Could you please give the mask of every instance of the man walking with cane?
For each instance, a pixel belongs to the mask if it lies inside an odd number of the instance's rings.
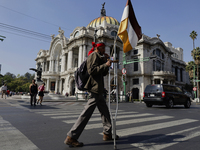
[[[95,49],[88,57],[87,60],[87,69],[90,76],[85,87],[89,91],[91,92],[91,97],[88,101],[78,119],[71,129],[67,134],[68,135],[64,142],[64,143],[73,147],[81,147],[85,144],[77,141],[82,132],[87,124],[97,105],[97,107],[101,115],[103,124],[103,140],[105,141],[112,140],[112,126],[111,122],[110,115],[105,99],[103,95],[104,93],[104,81],[103,77],[107,74],[112,62],[111,60],[107,60],[109,57],[109,55],[105,53],[105,44],[102,42],[93,45]],[[116,136],[116,140],[120,137]]]

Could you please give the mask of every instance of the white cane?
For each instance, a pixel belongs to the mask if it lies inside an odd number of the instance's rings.
[[[117,69],[117,65],[118,61],[116,59],[116,47],[115,45],[117,37],[116,36],[114,43],[114,59],[113,63],[115,63],[114,66],[114,86],[116,90],[116,108],[114,117],[113,117],[110,107],[110,68],[109,71],[109,102],[108,106],[109,104],[109,109],[112,122],[113,131],[114,145],[114,149],[117,149],[116,142],[116,121],[118,109],[118,85],[117,87],[118,83]]]

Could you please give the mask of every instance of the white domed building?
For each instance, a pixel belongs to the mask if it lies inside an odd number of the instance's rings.
[[[120,24],[115,18],[107,16],[104,7],[101,10],[101,16],[93,20],[85,27],[76,27],[69,37],[70,38],[65,37],[64,32],[60,27],[57,36],[53,35],[51,41],[49,50],[40,50],[37,55],[36,62],[36,68],[41,66],[42,70],[42,79],[46,85],[46,91],[54,93],[59,93],[63,95],[67,93],[74,96],[76,92],[81,93],[75,86],[74,72],[87,56],[92,47],[91,43],[95,40],[96,42],[101,41],[106,43],[105,51],[110,55],[113,48],[114,40],[117,34],[118,28]],[[186,64],[183,60],[183,49],[179,48],[174,48],[171,43],[167,42],[163,43],[158,37],[151,38],[147,36],[143,35],[142,39],[138,43],[134,50],[129,51],[126,55],[126,60],[134,59],[133,58],[136,54],[138,58],[149,57],[153,55],[157,56],[147,62],[137,62],[125,66],[127,73],[126,91],[133,91],[135,99],[142,99],[142,95],[145,87],[149,84],[163,83],[172,84],[184,85],[185,83],[189,83],[189,77],[185,69]],[[116,48],[116,56],[120,63],[123,61],[123,42],[117,37]],[[123,92],[124,88],[121,78],[122,74],[121,71],[123,67],[122,65],[118,65],[118,90]],[[111,81],[108,81],[108,76],[105,77],[105,86],[108,90],[108,83],[113,84],[113,71],[111,71]]]

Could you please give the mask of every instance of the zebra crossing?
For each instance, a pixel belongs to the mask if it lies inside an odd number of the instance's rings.
[[[39,148],[33,143],[22,133],[9,122],[5,120],[0,116],[0,145],[0,149],[5,150],[13,150],[13,148],[17,150],[38,150]],[[25,143],[27,144],[24,144]]]
[[[171,146],[188,140],[196,137],[200,137],[200,127],[195,125],[200,124],[196,122],[200,121],[198,120],[185,118],[183,119],[177,119],[172,116],[164,115],[157,115],[150,113],[141,113],[133,111],[134,112],[128,112],[121,110],[119,110],[116,123],[117,127],[117,134],[121,137],[125,137],[158,130],[163,131],[160,129],[173,128],[177,128],[176,132],[162,134],[162,136],[159,136],[135,143],[131,143],[130,145],[144,150],[158,150],[166,148]],[[72,125],[74,124],[82,110],[80,107],[72,107],[68,106],[67,110],[43,110],[35,112],[44,116],[49,117],[53,119],[59,120],[67,124]],[[101,118],[99,113],[97,109],[96,109],[90,120],[88,124],[85,128],[85,130],[88,130],[102,128]],[[184,128],[182,127],[188,124],[194,124],[193,128]],[[172,140],[169,136],[174,136],[179,135],[178,137]],[[144,125],[140,125],[141,122]],[[179,131],[179,129],[183,129],[182,130]],[[114,110],[111,111],[114,113]],[[101,134],[103,133],[98,133]]]

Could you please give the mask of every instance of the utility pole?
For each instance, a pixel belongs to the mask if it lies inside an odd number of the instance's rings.
[[[137,58],[132,60],[126,60],[125,58],[126,56],[124,52],[123,57],[123,68],[125,68],[125,65],[137,62],[141,62],[148,61],[151,59],[156,58],[156,56],[155,55],[148,57],[141,58]],[[126,76],[123,80],[124,90],[124,95],[126,95]],[[139,56],[141,55],[137,55],[135,56]]]

